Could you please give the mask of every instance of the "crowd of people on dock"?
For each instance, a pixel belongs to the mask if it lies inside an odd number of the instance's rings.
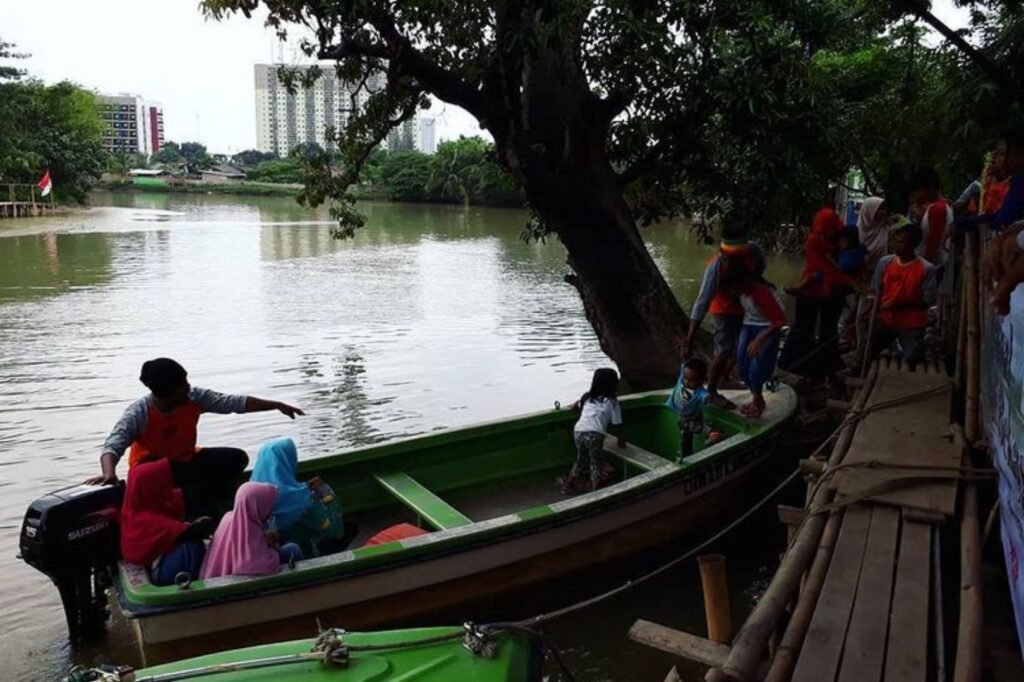
[[[939,174],[933,168],[919,168],[911,179],[906,214],[890,210],[883,197],[869,196],[855,204],[855,220],[846,225],[837,212],[834,192],[814,217],[804,244],[804,264],[799,282],[783,290],[795,299],[792,325],[788,321],[775,286],[765,278],[767,263],[764,253],[741,226],[725,223],[719,248],[705,267],[700,290],[691,310],[689,330],[680,344],[681,372],[667,405],[678,415],[681,459],[693,454],[697,438],[702,437],[704,448],[722,438],[704,418],[705,404],[731,410],[738,407],[720,392],[734,374],[750,392],[750,401],[738,408],[746,418],[759,419],[765,411],[764,387],[778,368],[791,374],[825,379],[833,387],[844,368],[843,347],[855,349],[854,358],[893,349],[911,370],[926,359],[926,333],[932,311],[942,324],[942,298],[950,299],[958,276],[954,245],[967,232],[984,225],[994,234],[981,260],[981,282],[991,290],[991,303],[1001,316],[1009,312],[1011,294],[1024,278],[1024,131],[1017,128],[1000,138],[979,177],[953,202],[942,194]],[[576,405],[582,412],[574,431],[578,459],[562,487],[568,493],[597,489],[603,477],[599,457],[606,433],[623,422],[615,395],[618,376],[611,368],[596,371],[591,388]],[[710,364],[692,356],[694,341],[706,316],[711,315],[713,354]]]

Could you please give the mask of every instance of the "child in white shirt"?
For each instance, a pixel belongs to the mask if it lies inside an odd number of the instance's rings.
[[[616,397],[619,377],[616,371],[610,368],[595,369],[590,390],[582,396],[577,406],[581,414],[574,427],[574,438],[577,449],[577,458],[563,485],[563,492],[570,494],[582,488],[584,475],[589,475],[589,491],[597,490],[601,476],[601,469],[599,457],[603,447],[605,437],[611,428],[622,424],[621,409]],[[618,442],[620,447],[625,447],[625,440],[619,435]]]

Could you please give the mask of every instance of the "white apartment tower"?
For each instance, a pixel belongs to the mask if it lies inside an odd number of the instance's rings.
[[[100,117],[105,124],[103,139],[104,150],[112,154],[139,154],[148,156],[159,151],[164,144],[163,111],[161,103],[145,100],[138,95],[130,94],[108,95],[98,94],[97,101]]]
[[[322,73],[312,88],[304,89],[299,85],[296,94],[290,94],[278,79],[279,64],[255,64],[255,94],[257,137],[257,148],[264,152],[271,152],[283,157],[300,144],[314,142],[327,149],[333,148],[333,144],[327,140],[325,132],[328,127],[338,130],[343,129],[351,115],[365,105],[370,96],[384,87],[384,73],[375,74],[367,82],[366,87],[353,97],[354,84],[339,80],[332,65],[321,66]],[[385,144],[389,149],[423,149],[420,119],[418,115],[389,135]]]

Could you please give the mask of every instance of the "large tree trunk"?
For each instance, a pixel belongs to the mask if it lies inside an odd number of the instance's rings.
[[[502,79],[491,85],[500,95],[507,118],[488,123],[503,163],[524,187],[531,206],[565,245],[572,273],[565,278],[579,292],[588,318],[605,353],[616,362],[630,389],[641,390],[671,386],[678,372],[679,345],[690,323],[646,248],[625,201],[619,179],[607,157],[609,126],[614,115],[605,111],[590,89],[569,39],[524,54],[521,62],[511,58],[502,73],[518,73],[515,84]]]
[[[642,390],[671,386],[678,372],[679,345],[688,328],[689,321],[645,246],[633,221],[626,210],[609,211],[602,201],[579,194],[567,208],[572,215],[561,217],[558,233],[568,252],[568,263],[574,272],[565,278],[578,289],[588,319],[595,331],[603,351],[615,361],[631,389]]]

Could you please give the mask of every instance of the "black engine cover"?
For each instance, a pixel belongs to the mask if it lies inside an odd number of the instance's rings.
[[[119,546],[118,521],[124,490],[121,484],[97,486],[81,484],[49,493],[33,502],[26,512],[20,536],[20,556],[31,566],[53,578],[78,569],[113,565],[118,558]]]

